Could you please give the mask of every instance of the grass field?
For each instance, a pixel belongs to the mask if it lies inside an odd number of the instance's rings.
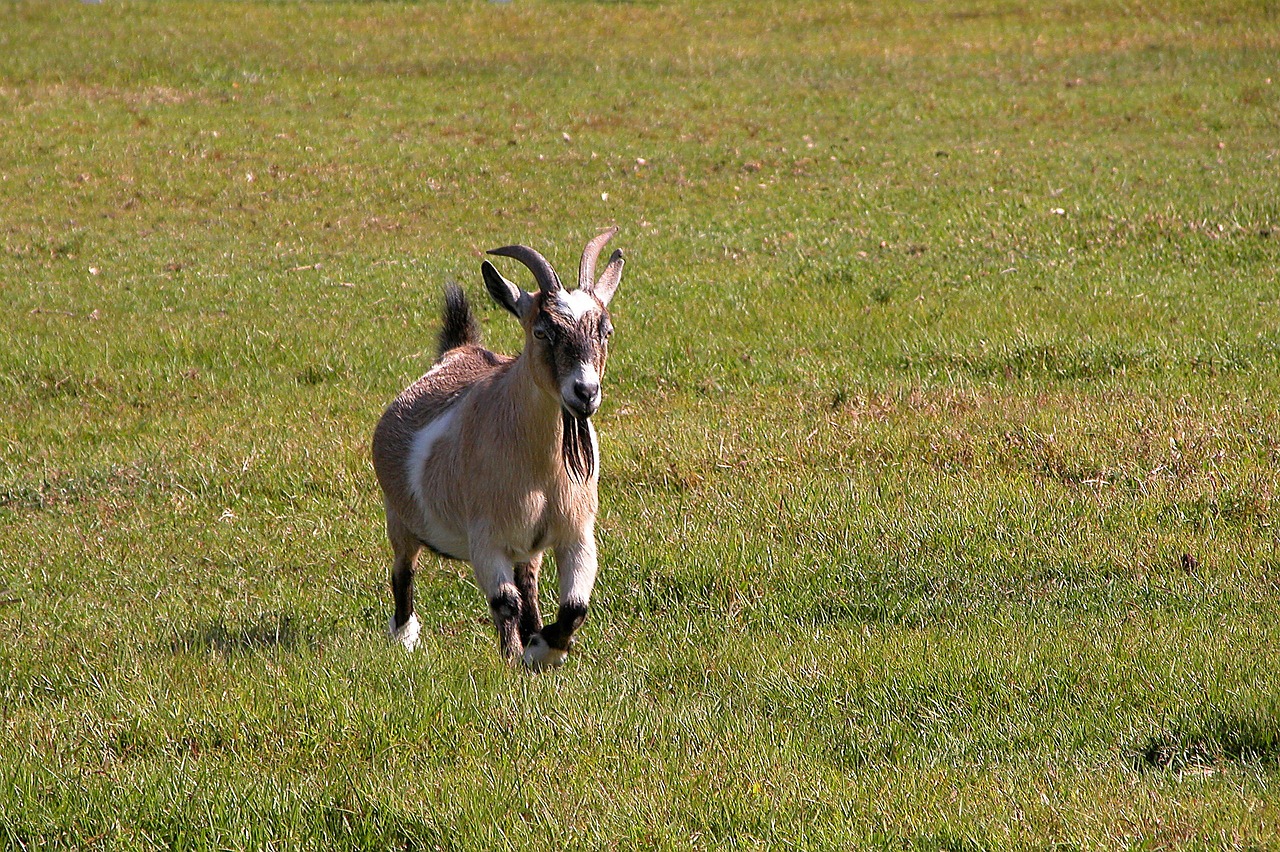
[[[0,847],[33,849],[500,848],[894,849],[898,850],[1276,848],[1280,842],[1280,7],[1275,1],[821,3],[104,3],[15,2],[0,9]],[[418,579],[427,650],[410,656],[386,641],[389,554],[367,440],[383,406],[431,362],[442,283],[457,279],[480,301],[479,251],[525,241],[571,273],[584,240],[613,222],[631,262],[613,309],[616,329],[602,413],[601,582],[576,655],[564,669],[536,677],[504,667],[466,565],[428,562]],[[485,339],[502,352],[519,347],[515,322],[485,303]]]

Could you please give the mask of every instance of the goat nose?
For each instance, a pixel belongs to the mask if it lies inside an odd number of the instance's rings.
[[[599,384],[595,382],[589,382],[578,380],[573,383],[573,391],[577,398],[585,403],[590,403],[596,400],[599,394]]]

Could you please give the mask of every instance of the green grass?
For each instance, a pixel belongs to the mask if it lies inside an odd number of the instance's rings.
[[[1251,3],[719,3],[108,3],[15,3],[0,8],[0,844],[8,848],[867,848],[896,850],[1266,848],[1280,835],[1280,531],[1280,6]],[[409,656],[386,642],[388,548],[366,442],[383,405],[430,363],[442,283],[458,279],[480,302],[479,251],[516,240],[542,249],[567,273],[585,239],[614,222],[631,262],[613,311],[617,331],[601,415],[603,571],[579,651],[566,668],[536,678],[502,666],[466,565],[428,563],[419,578],[427,651]],[[515,324],[487,303],[481,317],[493,347],[515,352]]]

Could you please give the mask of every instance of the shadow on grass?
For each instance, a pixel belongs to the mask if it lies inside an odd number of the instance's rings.
[[[246,655],[276,649],[291,651],[310,645],[315,636],[300,629],[297,618],[286,613],[266,612],[249,621],[230,621],[219,619],[180,633],[171,640],[168,647],[173,654],[213,652],[226,656]]]
[[[1130,752],[1130,765],[1140,771],[1184,771],[1211,770],[1229,763],[1264,766],[1269,769],[1280,768],[1280,718],[1269,707],[1267,712],[1244,713],[1240,715],[1210,714],[1204,718],[1185,720],[1149,738]]]

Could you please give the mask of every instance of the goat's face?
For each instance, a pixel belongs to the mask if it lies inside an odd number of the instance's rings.
[[[558,402],[565,412],[579,419],[588,418],[598,410],[601,400],[600,385],[607,357],[607,340],[612,331],[607,306],[619,284],[624,264],[622,253],[615,250],[599,279],[595,277],[596,260],[603,246],[617,231],[616,226],[600,234],[588,243],[579,265],[579,284],[576,290],[566,290],[550,265],[541,254],[525,246],[508,246],[492,250],[490,254],[512,257],[523,263],[534,273],[539,285],[538,293],[525,292],[502,276],[489,261],[482,263],[483,277],[490,296],[519,319],[526,332],[525,350],[539,387]]]
[[[597,411],[602,400],[601,385],[608,353],[607,343],[612,327],[606,306],[590,291],[560,289],[551,293],[541,293],[534,301],[533,308],[523,322],[526,333],[526,348],[539,386],[558,401],[567,412],[578,418],[588,418]]]

